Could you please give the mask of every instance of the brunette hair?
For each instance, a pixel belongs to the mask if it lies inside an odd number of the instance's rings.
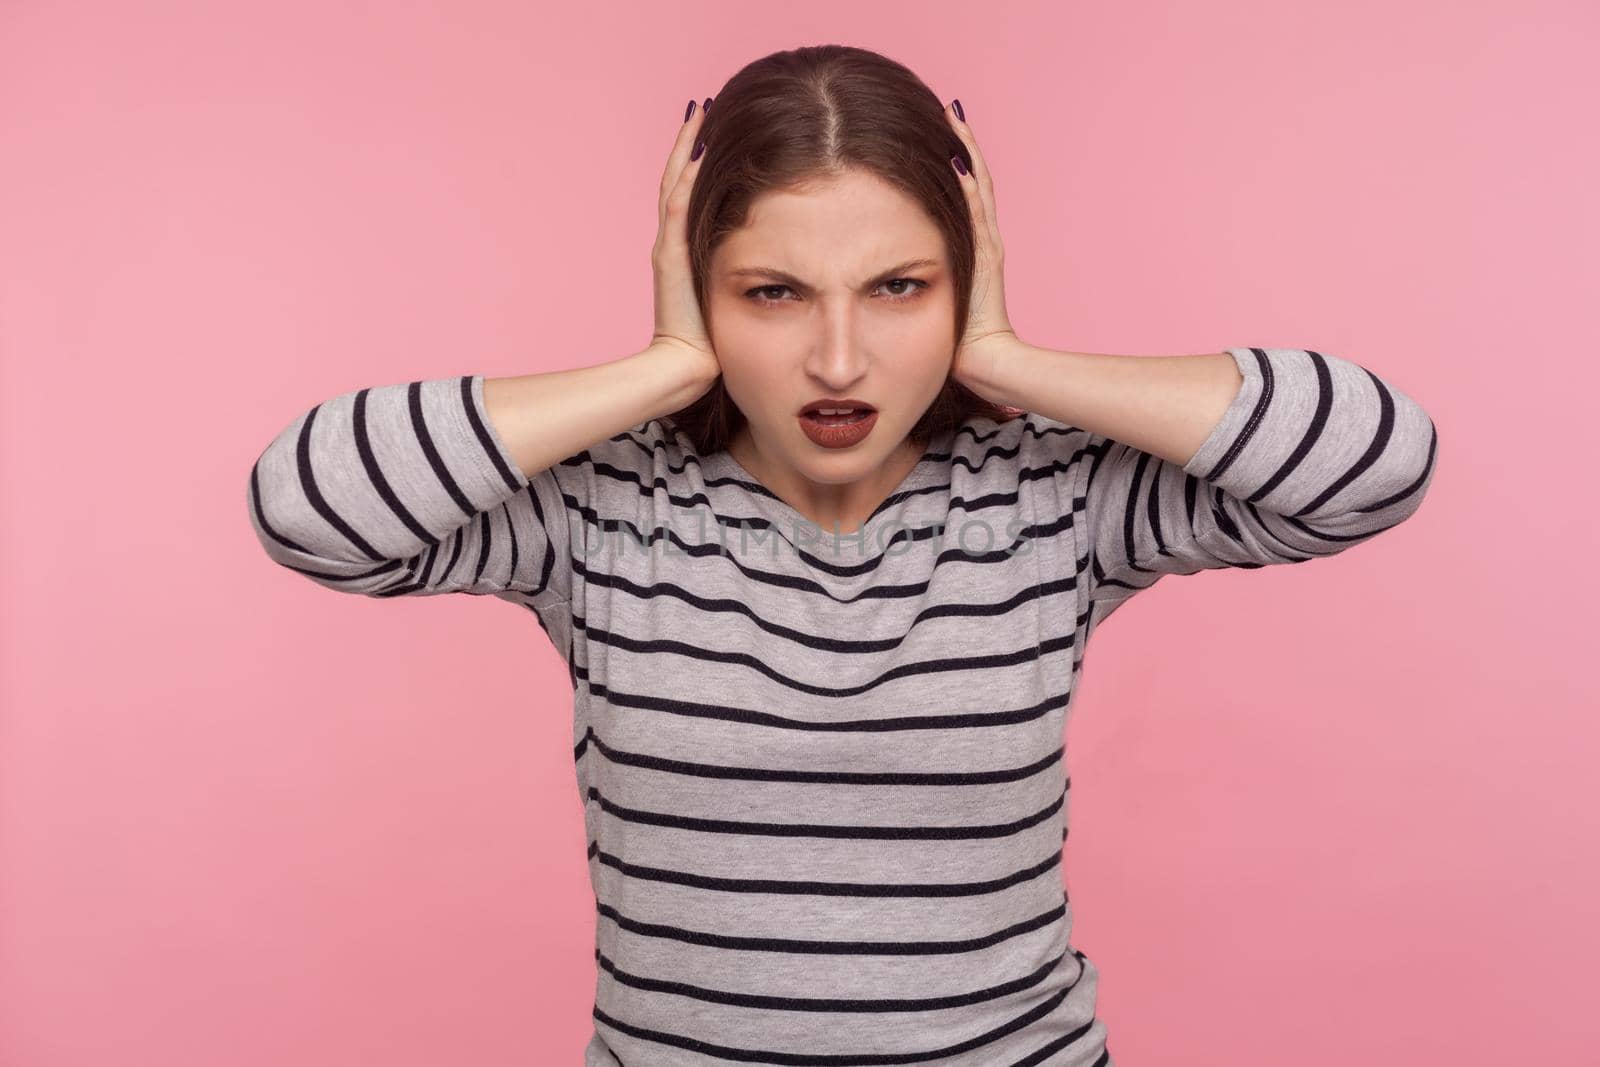
[[[708,323],[707,276],[714,247],[731,232],[744,224],[751,202],[765,190],[795,188],[854,169],[872,173],[918,200],[941,232],[950,262],[955,299],[952,348],[966,330],[975,253],[971,214],[949,158],[959,156],[970,172],[971,158],[960,138],[950,128],[938,96],[905,66],[867,49],[829,44],[779,51],[749,63],[725,83],[701,122],[704,155],[688,207],[687,240],[697,302]],[[719,377],[707,392],[691,404],[662,418],[669,430],[685,433],[701,455],[723,449],[745,420]],[[950,377],[908,435],[919,446],[977,414],[1003,423],[1022,413],[982,398]]]

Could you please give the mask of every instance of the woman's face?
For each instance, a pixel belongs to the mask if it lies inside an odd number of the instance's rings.
[[[942,234],[914,199],[873,175],[853,171],[801,191],[767,191],[753,202],[745,226],[725,237],[712,254],[708,280],[708,328],[728,394],[748,420],[745,445],[772,471],[793,472],[795,485],[839,485],[873,477],[916,451],[905,438],[945,384],[954,354],[954,293]],[[832,449],[814,442],[803,430],[801,407],[820,398],[853,398],[877,408],[876,422],[864,440]]]

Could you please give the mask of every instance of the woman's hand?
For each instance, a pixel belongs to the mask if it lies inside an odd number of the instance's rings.
[[[704,108],[690,100],[687,115],[667,161],[660,186],[658,233],[652,252],[654,283],[655,325],[650,347],[672,351],[686,360],[685,371],[697,390],[685,404],[699,398],[712,387],[721,371],[695,296],[687,244],[686,216],[694,181],[703,156],[693,152],[704,120]]]
[[[967,326],[955,354],[951,376],[984,399],[1003,404],[1012,402],[999,396],[990,382],[995,381],[994,366],[1018,340],[1007,315],[1003,279],[1003,248],[998,228],[992,179],[967,122],[957,112],[957,101],[945,108],[946,117],[968,150],[972,163],[969,174],[952,161],[967,199],[973,223],[976,255],[972,284],[971,305]]]

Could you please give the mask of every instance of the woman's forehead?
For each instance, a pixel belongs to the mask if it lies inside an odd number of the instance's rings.
[[[773,276],[786,275],[811,283],[833,280],[864,281],[898,265],[908,269],[934,269],[944,264],[946,258],[942,233],[923,215],[900,216],[868,215],[858,217],[814,220],[812,224],[779,215],[757,220],[727,234],[712,253],[712,267],[717,273],[729,276],[755,274]]]

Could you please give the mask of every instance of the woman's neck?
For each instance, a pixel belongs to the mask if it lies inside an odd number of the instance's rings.
[[[810,481],[793,468],[778,462],[770,463],[755,446],[746,425],[735,432],[727,448],[737,463],[786,504],[825,532],[854,533],[905,480],[916,467],[925,451],[908,437],[879,468],[852,482],[833,484]]]

